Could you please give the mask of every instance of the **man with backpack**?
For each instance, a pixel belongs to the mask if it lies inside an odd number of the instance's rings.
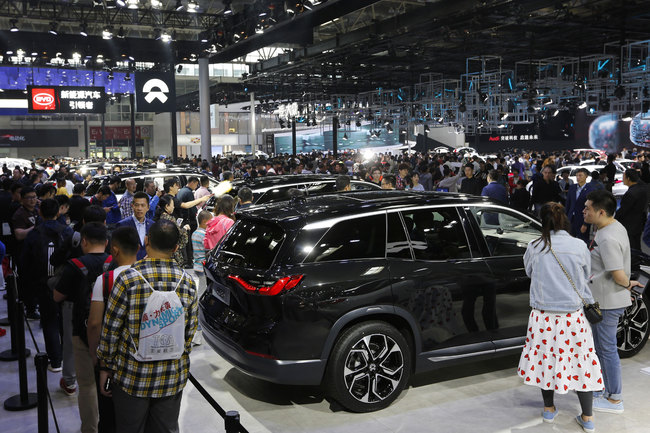
[[[50,259],[55,249],[63,244],[63,237],[71,233],[72,229],[59,223],[56,219],[59,211],[59,203],[53,199],[46,199],[40,203],[40,214],[43,221],[28,234],[24,242],[21,259],[23,266],[23,278],[28,278],[28,283],[37,297],[39,305],[41,325],[44,337],[46,350],[50,362],[49,371],[58,372],[62,370],[62,352],[59,321],[59,308],[52,298],[51,292],[48,286],[48,279],[54,277],[55,269],[50,263]]]
[[[180,236],[179,228],[173,222],[162,219],[152,225],[146,239],[147,258],[139,261],[117,277],[109,298],[97,354],[100,366],[100,391],[107,396],[112,396],[116,417],[116,432],[125,433],[148,431],[163,432],[179,432],[178,421],[182,392],[188,378],[193,336],[197,328],[198,304],[195,281],[171,257],[177,249]],[[110,378],[108,391],[106,385]]]
[[[136,262],[139,245],[138,233],[134,227],[118,227],[112,232],[110,250],[112,258],[112,266],[118,266],[114,269],[106,271],[95,280],[92,291],[90,309],[87,324],[87,336],[89,353],[95,365],[97,365],[97,349],[107,301],[116,278],[125,270]],[[98,404],[100,422],[99,427],[99,432],[115,432],[115,415],[112,402],[110,398],[107,404]],[[99,370],[95,368],[95,375],[96,383],[99,384],[98,376]],[[98,394],[99,401],[109,398]]]
[[[108,240],[108,234],[105,225],[98,222],[85,223],[81,231],[81,246],[84,254],[75,259],[70,259],[66,264],[60,279],[54,291],[54,300],[58,303],[67,299],[73,301],[72,322],[72,341],[74,356],[74,362],[79,390],[78,403],[81,420],[81,433],[94,433],[98,431],[99,415],[93,357],[90,355],[87,338],[87,322],[89,314],[92,286],[99,275],[106,271],[110,262],[110,257],[105,251]]]

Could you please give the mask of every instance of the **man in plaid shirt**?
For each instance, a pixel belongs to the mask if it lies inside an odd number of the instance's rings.
[[[126,191],[119,201],[119,206],[122,218],[123,219],[130,217],[134,214],[132,206],[134,196],[137,186],[135,179],[127,179],[125,182]]]
[[[102,393],[113,398],[116,417],[116,431],[123,433],[146,431],[167,432],[178,432],[178,420],[182,391],[188,378],[191,343],[198,324],[198,300],[195,281],[179,267],[172,258],[172,254],[177,250],[180,234],[176,224],[165,219],[152,224],[145,241],[147,257],[121,273],[116,279],[108,301],[97,354],[100,365],[100,389]],[[151,291],[144,279],[157,291],[171,291],[175,288],[185,311],[185,351],[179,359],[152,361],[138,361],[134,356],[138,346],[141,318]],[[106,391],[105,385],[109,376],[112,381],[111,389]]]

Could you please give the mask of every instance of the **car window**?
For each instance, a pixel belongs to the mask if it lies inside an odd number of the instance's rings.
[[[523,255],[529,242],[540,237],[541,232],[537,225],[527,218],[518,214],[501,209],[496,208],[472,206],[469,211],[475,217],[481,231],[486,241],[490,255],[495,256],[500,256]]]
[[[336,192],[336,187],[335,182],[320,182],[306,185],[307,195],[314,195],[330,193]]]
[[[401,212],[409,236],[414,255],[417,260],[441,260],[470,258],[471,254],[460,218],[455,208],[436,208]]]
[[[387,214],[387,238],[386,253],[387,257],[406,259],[412,259],[411,251],[407,235],[399,215],[397,212],[392,212]]]
[[[386,220],[385,214],[376,215],[346,220],[336,223],[314,247],[305,260],[306,263],[317,262],[373,258],[385,258]]]
[[[353,182],[355,181],[351,182],[351,190],[354,191],[366,191],[375,190],[378,188],[374,188],[372,183],[366,182]]]
[[[278,226],[272,223],[253,221],[244,219],[236,222],[229,234],[222,244],[218,254],[217,261],[220,263],[255,269],[269,269],[272,265],[275,258],[285,238],[285,232]]]
[[[269,203],[280,201],[289,200],[290,198],[290,190],[294,188],[304,192],[305,185],[293,185],[291,186],[286,186],[274,188],[267,191],[254,203],[258,204]]]

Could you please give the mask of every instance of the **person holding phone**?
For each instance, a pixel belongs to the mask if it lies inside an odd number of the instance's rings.
[[[169,194],[165,194],[159,198],[154,218],[154,222],[161,220],[161,219],[171,221],[178,227],[180,234],[178,245],[178,249],[175,250],[172,257],[181,267],[185,264],[184,256],[182,252],[189,241],[188,232],[189,228],[188,224],[181,228],[180,223],[182,223],[182,218],[176,218],[174,215],[175,205],[173,196]]]

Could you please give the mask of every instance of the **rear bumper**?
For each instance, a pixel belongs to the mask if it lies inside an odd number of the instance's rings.
[[[220,356],[241,371],[249,375],[274,383],[292,385],[320,385],[324,374],[326,362],[320,359],[298,360],[278,360],[264,358],[247,353],[239,346],[213,328],[206,320],[201,311],[200,320],[204,339]]]

